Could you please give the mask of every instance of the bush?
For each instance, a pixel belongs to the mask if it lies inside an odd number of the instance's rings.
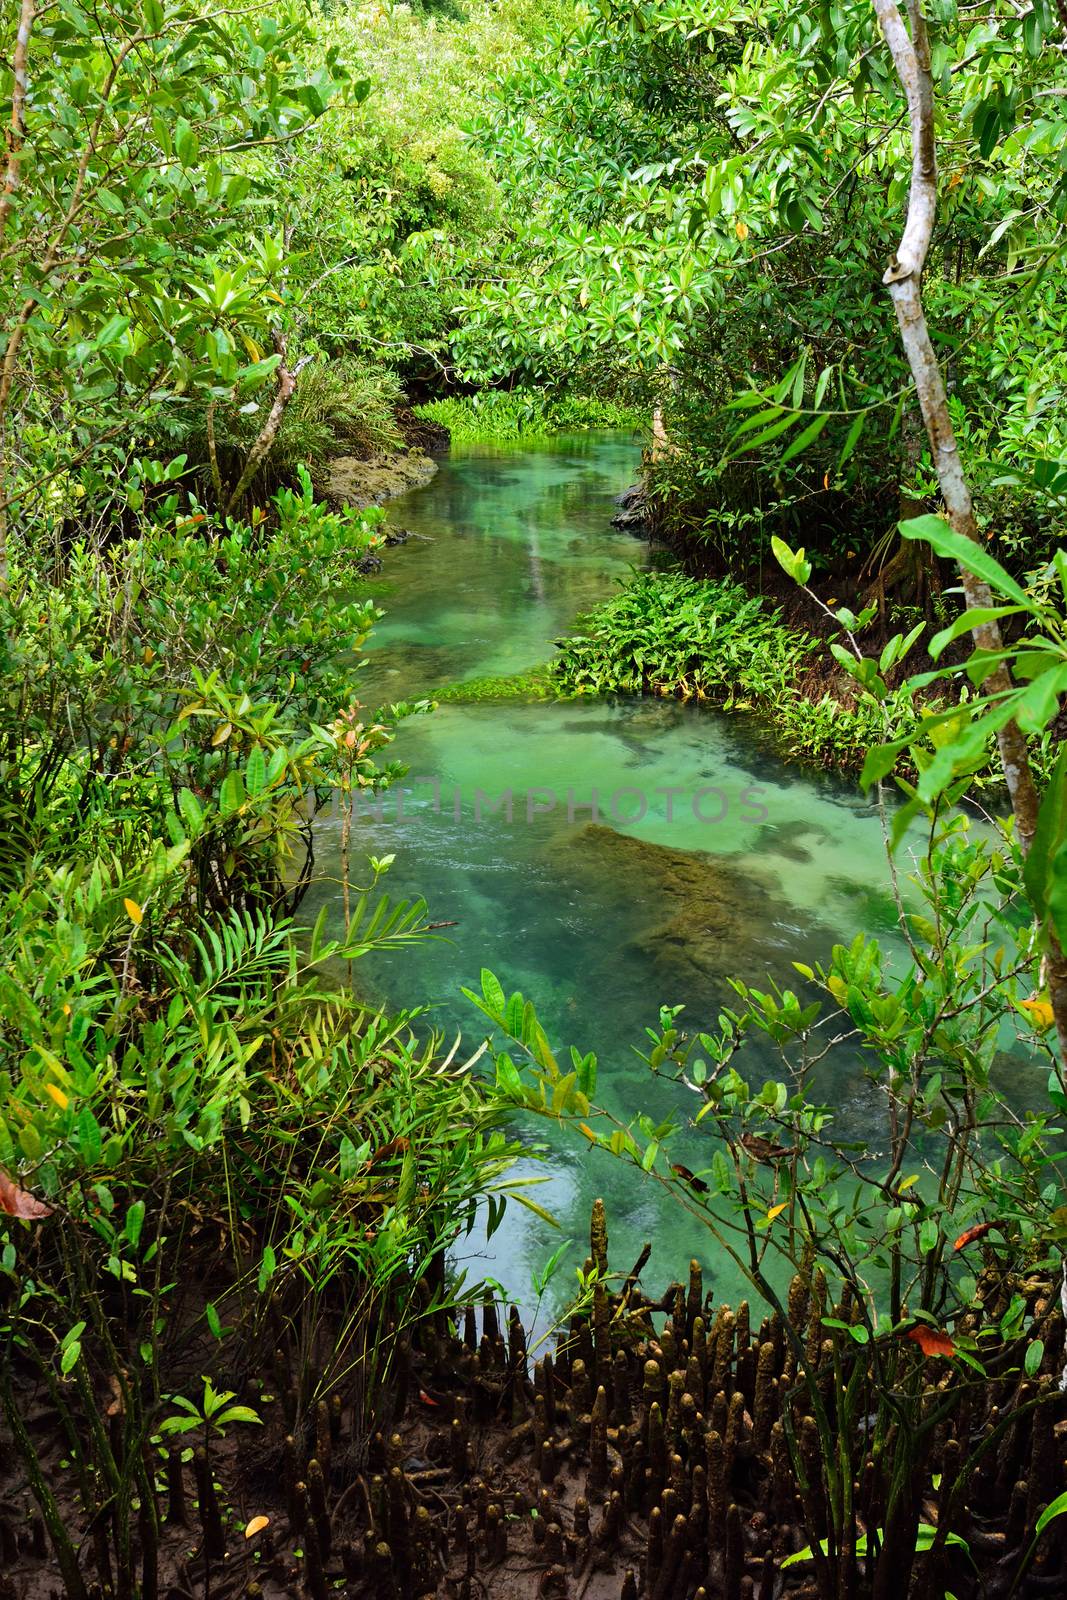
[[[225,908],[242,894],[281,894],[283,861],[306,843],[318,785],[328,787],[336,777],[337,744],[323,727],[350,705],[352,674],[338,665],[339,651],[357,649],[378,613],[354,586],[357,561],[376,542],[380,512],[334,514],[315,502],[309,477],[303,472],[300,491],[279,490],[272,519],[218,526],[202,513],[180,514],[175,491],[144,516],[138,537],[103,548],[77,544],[59,575],[43,552],[23,548],[13,564],[11,589],[0,598],[0,649],[10,691],[0,711],[0,794],[22,816],[28,847],[66,859],[92,853],[101,841],[132,852],[181,825],[197,867],[197,905]],[[290,876],[287,897],[293,905],[305,880],[306,861]],[[369,750],[363,779],[378,781]],[[384,725],[374,747],[387,743]]]
[[[342,454],[368,455],[404,447],[395,412],[404,399],[404,392],[396,373],[350,357],[329,361],[319,358],[301,371],[270,452],[248,493],[261,500],[283,486],[296,484],[300,467],[307,467],[316,485],[323,483],[331,459]],[[218,405],[213,415],[217,451],[223,484],[235,484],[274,397],[272,390],[256,402],[238,405],[235,401]],[[173,449],[180,450],[195,464],[204,491],[210,487],[207,415],[203,411],[184,425],[168,430]]]
[[[554,396],[538,390],[490,391],[471,396],[451,397],[415,407],[416,415],[446,425],[455,441],[487,442],[540,437],[597,428],[639,428],[644,420],[640,412],[620,402],[591,396],[565,394]]]

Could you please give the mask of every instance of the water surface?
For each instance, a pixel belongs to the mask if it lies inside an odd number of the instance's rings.
[[[897,938],[879,821],[872,805],[850,784],[785,765],[769,752],[754,723],[666,700],[581,701],[450,704],[403,724],[393,753],[410,767],[404,793],[385,796],[381,818],[363,821],[358,841],[365,852],[397,854],[386,883],[391,895],[424,895],[435,921],[454,923],[446,939],[360,965],[360,982],[393,1005],[430,1001],[438,1027],[479,1043],[479,1015],[460,993],[488,966],[506,987],[533,997],[552,1044],[597,1051],[600,1099],[618,1116],[692,1114],[677,1088],[652,1078],[637,1053],[662,1004],[681,1005],[690,1028],[708,1028],[731,997],[729,975],[798,986],[792,963],[827,959],[831,944],[864,928]],[[389,552],[372,591],[388,615],[372,636],[360,696],[369,704],[429,696],[450,682],[520,672],[549,658],[552,641],[648,556],[647,547],[610,527],[614,497],[634,478],[639,451],[627,436],[586,434],[535,448],[457,451],[430,484],[394,505],[391,519],[417,536]],[[745,1291],[702,1230],[655,1185],[581,1141],[535,1122],[523,1136],[549,1145],[545,1186],[536,1192],[574,1242],[558,1292],[573,1291],[572,1266],[584,1257],[591,1200],[607,1198],[615,1267],[626,1268],[649,1238],[656,1249],[646,1280],[654,1286],[677,1276],[695,1253],[725,1299]],[[471,1261],[529,1307],[532,1277],[561,1237],[515,1206],[498,1233]],[[874,1090],[853,1058],[828,1079],[845,1137],[869,1132],[875,1111]],[[326,877],[315,892],[341,912],[336,888],[338,824],[326,821],[317,846]],[[695,1168],[710,1160],[709,1140],[690,1132],[684,1159]],[[743,1065],[754,1079],[778,1073],[754,1045]]]

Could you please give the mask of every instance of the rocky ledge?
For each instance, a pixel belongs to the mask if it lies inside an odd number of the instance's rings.
[[[362,509],[374,505],[381,505],[412,489],[421,487],[433,477],[437,470],[437,461],[415,452],[390,452],[366,457],[340,456],[332,459],[325,487],[327,499],[336,506]]]

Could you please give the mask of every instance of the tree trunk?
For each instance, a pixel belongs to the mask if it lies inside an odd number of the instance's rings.
[[[238,481],[225,503],[225,516],[232,516],[259,469],[267,458],[276,438],[286,409],[296,388],[299,373],[310,358],[301,358],[293,369],[286,367],[286,347],[284,337],[277,331],[274,336],[274,347],[280,358],[275,399],[260,431],[253,443]],[[216,459],[213,470],[218,471]]]
[[[920,0],[906,0],[911,33],[905,25],[896,0],[872,0],[907,100],[912,146],[912,169],[906,223],[897,253],[884,274],[914,382],[947,515],[953,529],[980,544],[972,500],[950,416],[944,380],[924,314],[920,284],[936,218],[937,184],[933,85],[928,34]],[[1022,851],[1028,853],[1036,828],[1039,803],[1025,738],[1015,721],[1009,721],[997,734],[1000,758]],[[1062,1058],[1067,1063],[1067,962],[1049,925],[1048,983]],[[959,574],[969,610],[993,605],[989,586],[962,568]],[[995,652],[1003,646],[999,626],[995,621],[972,629],[977,647]],[[1013,679],[1003,663],[986,681],[986,689],[995,695],[1010,692]]]

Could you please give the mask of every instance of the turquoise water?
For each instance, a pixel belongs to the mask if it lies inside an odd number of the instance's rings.
[[[381,819],[363,818],[356,851],[397,854],[385,884],[392,896],[424,895],[434,921],[454,923],[446,937],[359,967],[359,982],[393,1005],[430,1001],[435,1025],[477,1047],[480,1016],[462,996],[484,966],[534,1000],[552,1043],[598,1052],[600,1098],[616,1115],[688,1113],[678,1089],[652,1077],[636,1053],[661,1004],[684,1005],[683,1021],[693,1028],[713,1026],[733,974],[797,986],[792,962],[825,959],[832,943],[864,927],[895,941],[897,924],[877,813],[852,785],[787,766],[769,752],[753,722],[667,701],[448,704],[402,725],[394,753],[410,767],[404,793],[385,796]],[[581,435],[530,449],[473,450],[451,457],[428,486],[395,503],[390,519],[419,536],[389,551],[371,590],[388,615],[372,636],[360,694],[367,704],[428,696],[452,681],[521,671],[549,658],[552,641],[649,554],[646,546],[610,528],[614,498],[635,476],[639,447],[618,435]],[[582,1141],[535,1121],[522,1136],[549,1145],[536,1198],[559,1219],[562,1235],[515,1206],[491,1241],[470,1259],[529,1307],[532,1275],[563,1237],[575,1241],[558,1292],[573,1290],[572,1266],[586,1254],[589,1206],[598,1193],[607,1198],[614,1266],[627,1268],[647,1238],[656,1248],[646,1280],[654,1286],[677,1276],[695,1253],[724,1298],[745,1292],[704,1231],[655,1185]],[[855,1060],[840,1063],[829,1082],[843,1138],[871,1131],[875,1092]],[[317,845],[324,878],[312,898],[328,897],[340,926],[338,822],[326,820]],[[698,1133],[689,1133],[683,1159],[697,1168],[711,1155]],[[742,1066],[755,1080],[775,1070],[754,1045]]]

